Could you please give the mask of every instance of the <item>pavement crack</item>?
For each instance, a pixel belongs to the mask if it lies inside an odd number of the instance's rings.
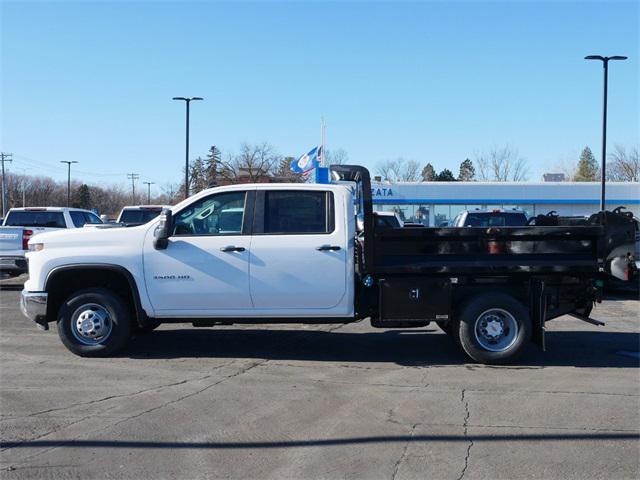
[[[196,391],[173,400],[169,401],[157,406],[127,417],[116,422],[108,426],[109,430],[123,423],[173,404],[178,403],[186,399],[199,394],[230,379],[241,375],[256,367],[257,367],[269,361],[267,359],[260,362],[254,362],[247,366],[230,375],[225,376],[221,379]],[[53,446],[20,460],[23,462],[39,456],[60,447],[58,445]],[[61,429],[54,429],[54,430],[35,438],[21,442],[26,443],[55,432]],[[204,380],[213,376],[210,374],[199,379],[193,379],[189,381]],[[92,434],[96,430],[73,438],[73,440],[77,440],[83,436]],[[0,450],[3,452],[17,447],[11,447]],[[85,417],[73,423],[77,423],[89,417]],[[99,429],[102,431],[106,429]]]
[[[186,379],[166,384],[159,385],[128,393],[123,394],[111,395],[85,402],[80,402],[62,407],[58,407],[40,411],[29,414],[28,417],[32,417],[60,411],[68,410],[73,408],[91,405],[114,399],[132,397],[149,392],[186,384],[187,383],[204,380],[211,377],[211,373],[201,377]],[[212,368],[212,370],[216,370],[232,364],[234,362],[229,362]]]
[[[464,460],[464,464],[460,475],[457,480],[461,480],[464,476],[468,468],[471,451],[474,444],[473,439],[468,436],[468,430],[470,413],[468,400],[465,398],[466,394],[466,390],[462,388],[461,395],[461,403],[463,404],[465,411],[465,416],[463,421],[463,425],[464,431],[463,433],[464,437],[468,439],[468,443]]]
[[[405,444],[401,455],[394,465],[393,474],[392,472],[391,480],[395,480],[397,476],[400,466],[406,457],[409,446],[412,442],[418,423],[412,425],[410,434],[409,438]],[[390,418],[392,412],[390,410]],[[393,422],[396,423],[398,422]]]
[[[137,414],[121,420],[111,425],[110,429],[122,423],[139,417],[170,405],[178,403],[204,392],[209,389],[214,387],[228,380],[239,376],[269,361],[267,359],[260,362],[254,362],[246,367],[241,369],[233,374],[226,376],[219,380],[196,391],[164,403],[155,407],[145,410]],[[210,374],[202,379],[206,379],[212,376]]]

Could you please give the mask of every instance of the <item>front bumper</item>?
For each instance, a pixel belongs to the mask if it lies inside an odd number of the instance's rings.
[[[46,326],[47,302],[48,294],[45,292],[28,292],[23,290],[21,294],[20,305],[22,313],[28,318],[40,325]]]

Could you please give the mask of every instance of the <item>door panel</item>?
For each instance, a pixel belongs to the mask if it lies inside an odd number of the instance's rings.
[[[336,222],[332,192],[316,191],[286,191],[268,190],[260,193],[257,204],[265,207],[256,212],[264,218],[256,222],[257,228],[251,240],[250,270],[251,296],[255,310],[277,309],[298,309],[304,312],[314,309],[332,309],[339,305],[347,293],[346,274],[348,249],[343,222]],[[334,249],[317,250],[321,247],[330,247]]]
[[[145,247],[145,278],[151,302],[155,310],[161,311],[165,310],[190,312],[205,310],[213,315],[225,311],[252,308],[249,292],[249,258],[250,236],[195,236],[193,237],[171,237],[165,250],[155,250],[151,243]],[[228,246],[233,246],[246,249],[240,252],[236,251],[224,252],[220,250]]]
[[[225,316],[234,312],[250,310],[252,306],[249,290],[250,226],[251,208],[244,207],[253,205],[254,191],[232,191],[202,197],[175,214],[173,234],[169,239],[167,249],[154,250],[152,234],[146,239],[144,253],[145,280],[151,303],[159,315],[170,316]]]

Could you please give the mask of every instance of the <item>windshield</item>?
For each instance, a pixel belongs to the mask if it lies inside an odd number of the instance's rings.
[[[124,210],[121,214],[119,222],[127,224],[143,224],[148,222],[154,219],[161,213],[161,209],[138,209],[134,210]]]
[[[8,214],[5,225],[10,226],[35,227],[58,228],[66,228],[64,217],[62,212],[42,211],[13,211]]]

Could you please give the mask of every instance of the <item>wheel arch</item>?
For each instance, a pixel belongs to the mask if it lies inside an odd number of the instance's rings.
[[[77,290],[92,287],[99,287],[106,288],[121,296],[127,303],[131,312],[135,318],[135,322],[140,326],[144,326],[148,317],[141,304],[140,295],[137,284],[131,272],[121,265],[109,264],[71,264],[53,268],[47,275],[44,290],[48,293],[47,322],[57,321],[58,312],[62,303],[70,294]]]

